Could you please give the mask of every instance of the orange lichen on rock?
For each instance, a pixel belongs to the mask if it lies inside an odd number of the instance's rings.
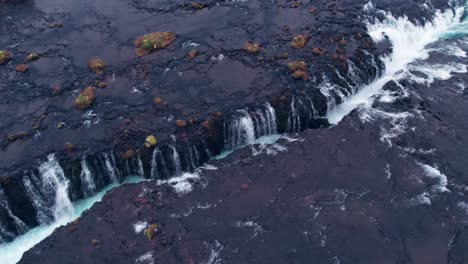
[[[20,64],[16,66],[15,70],[18,72],[25,73],[27,70],[28,72],[28,66],[25,64]]]
[[[74,107],[77,109],[84,110],[89,108],[92,104],[95,98],[94,87],[90,86],[88,86],[82,91],[80,93],[75,99],[74,102]]]
[[[154,104],[158,105],[161,104],[162,100],[160,97],[155,97],[153,101],[154,103]]]
[[[307,72],[307,66],[305,62],[303,61],[293,61],[295,62],[288,63],[288,67],[293,78],[298,79],[302,78],[302,79],[306,80],[308,79]]]
[[[203,9],[204,7],[204,5],[202,3],[198,2],[192,2],[191,5],[192,8],[197,9]]]
[[[10,59],[10,55],[8,51],[4,50],[0,50],[0,65],[2,65],[8,63]]]
[[[247,53],[254,54],[258,53],[260,50],[260,44],[258,43],[253,43],[249,42],[244,45],[243,50],[247,52]]]
[[[323,52],[320,48],[316,47],[315,46],[312,50],[312,52],[313,54],[318,56],[323,54]]]
[[[308,37],[302,34],[295,36],[292,41],[290,45],[291,47],[296,49],[303,48],[305,46],[309,39]]]
[[[198,54],[197,50],[190,50],[188,54],[189,59],[194,59]]]
[[[180,127],[181,128],[185,127],[186,125],[186,121],[184,120],[176,120],[176,126]]]
[[[168,32],[157,32],[153,33],[146,34],[137,38],[134,43],[136,48],[135,53],[139,57],[149,54],[152,50],[162,49],[166,47],[170,44],[176,39],[175,34]]]
[[[206,130],[207,129],[211,128],[211,122],[209,120],[205,120],[202,124],[202,128],[203,126]]]
[[[97,74],[102,74],[103,70],[105,66],[105,64],[103,60],[95,58],[96,59],[91,59],[88,63],[88,67]]]

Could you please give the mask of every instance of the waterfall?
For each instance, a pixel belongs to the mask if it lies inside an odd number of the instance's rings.
[[[175,171],[175,176],[181,175],[182,171],[182,168],[179,154],[178,153],[176,148],[172,146],[170,146],[170,147],[172,151],[172,160],[174,167]]]
[[[81,163],[81,166],[82,170],[80,176],[82,186],[82,190],[84,197],[88,197],[94,194],[96,190],[96,186],[93,179],[91,171],[89,169],[88,164],[87,166],[86,156],[83,156]]]
[[[115,169],[116,167],[115,159],[113,154],[111,152],[110,158],[108,153],[103,153],[104,160],[105,162],[105,166],[109,177],[112,183],[119,183],[119,176]],[[126,165],[128,166],[128,162]],[[129,168],[128,171],[130,171]]]
[[[13,233],[5,228],[1,223],[0,226],[0,243],[6,241],[6,239],[10,239],[14,238],[16,234],[15,233],[19,233],[19,234],[24,233],[29,230],[29,227],[20,219],[16,216],[14,215],[9,206],[8,203],[7,199],[3,191],[4,190],[0,188],[0,209],[2,209],[6,212],[8,217],[11,219],[14,226],[16,232]]]
[[[264,104],[251,113],[244,109],[236,111],[228,124],[225,124],[225,149],[230,150],[240,146],[254,143],[257,138],[269,135],[277,134],[277,127],[276,114],[274,108],[268,103]]]
[[[397,81],[403,77],[408,71],[408,65],[413,62],[418,60],[427,58],[429,50],[427,46],[444,37],[455,29],[462,27],[466,27],[466,22],[463,20],[465,11],[463,6],[458,6],[444,12],[436,11],[432,21],[428,21],[423,24],[414,23],[406,17],[394,17],[391,13],[386,13],[386,19],[382,21],[376,20],[367,24],[369,34],[375,42],[379,42],[387,38],[391,43],[394,51],[388,56],[382,59],[385,69],[381,76],[368,84],[363,86],[349,98],[339,105],[330,105],[327,113],[327,117],[330,123],[337,124],[347,115],[353,110],[360,106],[371,106],[372,104],[374,95],[378,94],[386,83],[393,80]]]
[[[290,107],[287,123],[287,131],[290,132],[294,133],[295,132],[299,132],[301,129],[301,121],[299,112],[297,107],[297,103],[295,97],[292,97]]]
[[[46,224],[60,217],[64,214],[70,213],[73,209],[68,193],[69,181],[65,176],[63,170],[54,154],[47,155],[47,160],[41,164],[38,169],[39,178],[35,173],[31,173],[23,177],[23,181],[27,194],[35,209],[36,213],[36,217],[40,224]]]
[[[236,113],[237,116],[231,121],[227,128],[227,132],[225,136],[225,149],[232,149],[238,146],[240,146],[254,142],[255,138],[255,131],[254,122],[250,114],[245,110],[238,110]]]

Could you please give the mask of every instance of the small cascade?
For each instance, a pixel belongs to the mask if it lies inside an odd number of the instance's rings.
[[[291,100],[290,111],[288,116],[287,129],[288,132],[293,132],[291,133],[299,132],[301,129],[301,120],[299,111],[297,107],[297,101],[294,96]]]
[[[173,162],[175,176],[181,175],[182,171],[182,167],[179,154],[174,146],[170,146],[170,147],[172,151],[172,164]]]
[[[23,181],[27,194],[35,209],[36,210],[37,218],[40,224],[46,224],[60,217],[64,214],[70,213],[73,209],[71,201],[68,194],[69,181],[65,176],[64,172],[54,154],[50,154],[47,158],[47,160],[40,165],[38,169],[38,175],[32,173],[23,177]]]
[[[254,142],[255,138],[255,131],[254,122],[250,114],[245,110],[237,110],[235,116],[226,129],[225,138],[225,149],[233,149],[236,147],[248,144]]]
[[[26,232],[30,229],[29,228],[23,221],[13,214],[13,213],[10,208],[6,197],[2,189],[0,187],[0,211],[2,211],[6,212],[8,218],[12,220],[11,222],[13,225],[12,227],[16,230],[7,230],[6,225],[7,224],[0,223],[0,243],[13,239],[16,235],[17,234],[21,234]]]
[[[116,164],[114,155],[111,152],[110,155],[107,153],[103,153],[104,160],[107,173],[112,183],[119,183],[120,181],[120,176],[117,170],[116,169]]]
[[[225,149],[230,150],[240,146],[253,143],[258,138],[269,135],[277,134],[277,120],[274,108],[268,103],[250,112],[244,109],[236,111],[228,125],[225,124]]]
[[[169,174],[164,157],[160,149],[159,148],[155,148],[152,155],[151,164],[151,170],[150,174],[151,178],[156,179],[160,179],[168,177]]]
[[[312,99],[308,95],[300,97],[294,96],[291,99],[287,120],[286,132],[297,133],[309,128],[316,128],[320,126],[320,119],[322,118],[319,113],[319,110],[317,110]]]
[[[82,187],[83,197],[88,197],[96,193],[96,186],[91,172],[89,168],[86,160],[86,156],[84,156],[81,162],[81,166],[82,170],[80,176]]]

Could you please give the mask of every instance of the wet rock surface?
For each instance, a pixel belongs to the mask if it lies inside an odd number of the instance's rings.
[[[155,181],[122,186],[109,192],[101,203],[97,204],[74,223],[56,230],[53,235],[26,253],[20,263],[33,263],[43,261],[49,263],[191,263],[306,263],[312,259],[318,263],[465,263],[468,259],[466,248],[467,234],[466,223],[468,214],[466,201],[467,189],[466,160],[468,156],[466,137],[468,130],[466,122],[459,114],[468,111],[468,98],[466,92],[452,89],[457,82],[468,80],[466,74],[459,74],[447,82],[435,82],[430,86],[413,83],[403,83],[412,95],[390,103],[376,102],[372,109],[391,111],[414,109],[421,115],[406,120],[408,129],[390,140],[382,136],[383,129],[395,124],[386,120],[363,121],[366,111],[355,111],[338,125],[329,129],[308,130],[293,138],[282,139],[273,145],[247,147],[236,151],[222,161],[212,161],[186,181],[176,180],[169,184]],[[157,228],[150,240],[143,233],[153,223]],[[383,88],[387,91],[397,91],[401,88],[390,82]],[[100,240],[99,246],[93,246],[92,239]],[[194,188],[190,193],[182,192]]]
[[[31,228],[37,224],[33,202],[26,194],[25,176],[37,174],[39,165],[50,153],[54,153],[70,182],[70,196],[74,201],[90,194],[82,188],[83,159],[87,161],[90,169],[99,179],[98,190],[110,182],[112,175],[102,176],[109,161],[124,174],[139,174],[151,179],[152,149],[144,147],[146,137],[154,134],[165,158],[173,153],[172,144],[181,154],[194,147],[200,154],[195,165],[199,165],[225,149],[224,125],[238,114],[237,110],[248,108],[252,111],[268,102],[275,108],[278,116],[278,133],[328,126],[324,118],[329,99],[339,103],[343,93],[349,94],[351,86],[324,96],[318,84],[323,82],[352,83],[365,83],[377,76],[382,66],[376,58],[389,49],[386,45],[376,46],[367,34],[364,22],[358,18],[366,1],[315,1],[311,3],[292,4],[287,1],[206,2],[190,4],[180,1],[81,1],[8,1],[0,6],[0,48],[8,51],[8,63],[0,66],[0,183],[8,202],[9,210]],[[140,58],[135,53],[135,42],[139,37],[154,32],[171,32],[171,41]],[[308,69],[299,71],[297,80],[290,76],[287,63],[298,60],[305,61]],[[306,35],[308,40],[297,48],[290,47],[294,36]],[[245,52],[244,45],[249,42],[258,43],[261,48],[258,53]],[[351,65],[360,72],[352,78],[346,75]],[[183,170],[192,170],[194,166],[184,161],[181,165]],[[289,125],[291,111],[301,116]],[[9,227],[7,232],[17,235],[24,231]],[[171,176],[177,169],[174,165],[164,176]],[[41,59],[26,59],[33,52]],[[28,71],[14,72],[17,65]],[[334,72],[334,76],[324,77],[324,72]],[[11,217],[6,219],[8,227],[13,225]],[[321,50],[321,54],[311,52],[314,47]],[[90,86],[94,88],[92,93],[84,92]],[[195,49],[197,56],[186,56]]]

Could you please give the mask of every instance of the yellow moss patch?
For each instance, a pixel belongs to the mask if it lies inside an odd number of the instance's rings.
[[[145,144],[145,147],[149,148],[155,146],[157,142],[155,137],[154,135],[150,135],[146,137],[146,140],[144,146]]]

